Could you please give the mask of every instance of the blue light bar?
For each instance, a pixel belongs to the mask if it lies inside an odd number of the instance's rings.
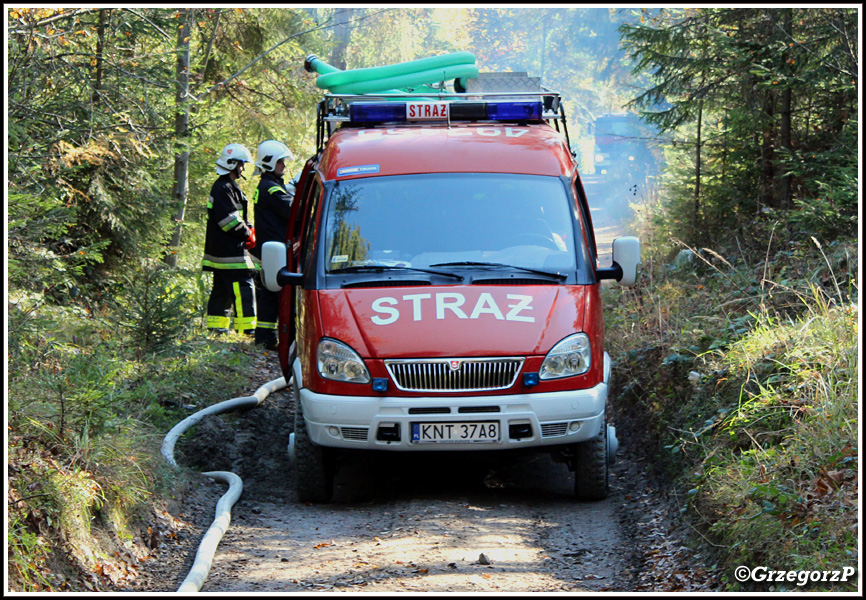
[[[510,121],[541,120],[542,116],[542,104],[540,100],[537,101],[488,102],[486,107],[487,119],[497,121]]]
[[[352,123],[379,123],[442,120],[462,121],[542,121],[543,108],[541,99],[533,101],[471,102],[440,102],[438,110],[430,117],[431,110],[422,111],[408,110],[410,105],[424,104],[432,106],[428,101],[416,104],[403,102],[361,103],[353,103],[349,105],[349,118]],[[407,114],[426,114],[423,118],[410,118]]]
[[[350,105],[350,121],[354,123],[364,122],[368,123],[385,122],[402,122],[406,121],[406,107],[405,103],[354,103]]]

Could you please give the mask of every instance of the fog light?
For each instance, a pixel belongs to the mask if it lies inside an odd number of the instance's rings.
[[[573,433],[579,430],[581,426],[581,422],[571,422],[569,425],[569,431]]]
[[[328,428],[328,433],[334,437],[339,437],[339,429],[336,427],[332,426]]]

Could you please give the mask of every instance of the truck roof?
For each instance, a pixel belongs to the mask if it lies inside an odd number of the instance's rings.
[[[446,125],[397,125],[370,127],[341,127],[332,134],[324,150],[320,164],[324,180],[357,178],[374,174],[378,176],[450,172],[455,173],[477,172],[526,174],[552,176],[569,176],[574,172],[575,163],[562,134],[547,124],[469,123]]]

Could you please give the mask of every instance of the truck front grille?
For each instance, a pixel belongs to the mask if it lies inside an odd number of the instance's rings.
[[[423,392],[468,392],[502,390],[512,386],[520,373],[524,358],[508,358],[431,359],[395,360],[386,360],[385,365],[397,388],[404,391]]]

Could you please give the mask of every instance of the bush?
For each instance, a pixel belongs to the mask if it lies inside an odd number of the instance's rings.
[[[727,260],[711,249],[689,249],[693,260],[673,265],[655,265],[636,289],[607,289],[607,340],[614,365],[614,411],[617,424],[633,428],[632,437],[649,441],[654,464],[672,479],[675,496],[702,535],[714,545],[719,573],[732,591],[746,589],[732,579],[733,568],[742,564],[794,569],[838,569],[857,561],[858,322],[855,242],[836,241],[824,247],[814,238],[784,224],[767,224],[768,237],[751,243],[764,247],[762,255]]]
[[[131,275],[123,275],[125,294],[119,300],[119,321],[122,327],[130,333],[131,340],[140,352],[160,351],[165,349],[200,324],[197,320],[198,313],[195,302],[198,273],[192,274],[185,271],[172,269],[157,260],[144,261]]]

